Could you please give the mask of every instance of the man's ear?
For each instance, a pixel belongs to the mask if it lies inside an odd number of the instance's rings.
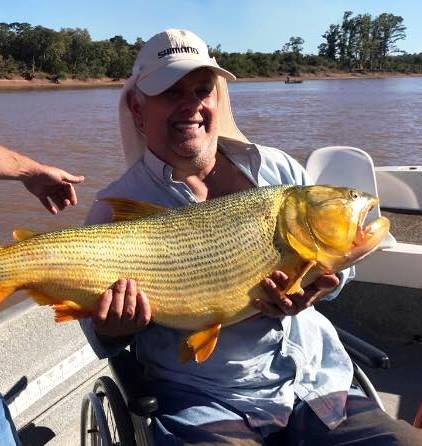
[[[143,130],[143,117],[142,108],[134,90],[130,90],[127,94],[127,104],[130,111],[131,111],[136,128],[142,132]]]

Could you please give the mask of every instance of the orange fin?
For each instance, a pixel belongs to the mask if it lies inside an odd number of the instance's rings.
[[[25,240],[29,239],[33,237],[37,234],[31,230],[23,228],[17,228],[19,229],[15,229],[12,234],[15,241],[19,242]]]
[[[113,198],[104,198],[99,200],[107,203],[112,207],[113,215],[112,220],[113,222],[122,221],[127,221],[134,220],[152,215],[158,214],[163,212],[167,209],[164,207],[147,202],[120,198]]]
[[[310,271],[310,269],[314,267],[317,263],[316,261],[308,261],[310,262],[306,262],[300,272],[300,274],[296,280],[291,284],[285,292],[286,295],[301,294],[303,294],[304,291],[301,285],[302,280],[306,274]]]
[[[93,313],[86,310],[76,303],[72,301],[64,301],[59,304],[54,304],[53,306],[55,313],[55,321],[59,323],[74,320],[82,319],[91,316]]]
[[[218,338],[221,327],[221,324],[215,324],[204,330],[193,333],[182,343],[180,351],[180,358],[182,362],[188,362],[189,360],[193,360],[198,363],[201,363],[207,360],[213,352],[217,343]]]
[[[39,291],[32,289],[27,289],[26,291],[33,299],[38,305],[51,305],[53,304],[55,300],[49,296]]]
[[[48,305],[52,306],[55,312],[55,322],[61,322],[85,318],[86,317],[91,316],[92,313],[84,309],[78,304],[72,301],[68,300],[60,300],[56,298],[53,298],[39,291],[31,289],[26,289],[27,293],[31,296],[38,305]]]
[[[7,298],[16,291],[16,286],[12,284],[9,284],[5,282],[4,283],[0,283],[0,303]]]

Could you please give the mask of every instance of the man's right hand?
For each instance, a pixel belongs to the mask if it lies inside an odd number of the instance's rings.
[[[100,335],[111,337],[122,337],[132,335],[146,327],[150,321],[151,317],[151,311],[149,302],[144,292],[137,290],[136,280],[131,279],[120,279],[105,291],[98,301],[96,311],[93,317],[95,331]]]

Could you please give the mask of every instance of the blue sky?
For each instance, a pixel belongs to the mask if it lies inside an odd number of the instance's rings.
[[[344,11],[351,10],[356,14],[369,13],[374,16],[384,12],[402,16],[407,27],[407,39],[398,43],[400,48],[410,53],[422,51],[422,2],[418,0],[355,0],[351,1],[335,0],[158,0],[152,1],[136,0],[74,0],[66,2],[53,2],[49,0],[1,0],[0,13],[0,22],[27,22],[33,25],[41,25],[58,30],[64,27],[79,28],[87,28],[94,40],[108,39],[116,35],[121,35],[132,44],[138,36],[147,39],[157,32],[169,27],[186,28],[198,33],[209,45],[214,47],[219,43],[225,51],[245,51],[249,49],[255,51],[272,52],[278,49],[293,36],[301,36],[305,41],[304,49],[306,53],[317,53],[317,47],[322,41],[321,36],[331,23],[340,23]]]

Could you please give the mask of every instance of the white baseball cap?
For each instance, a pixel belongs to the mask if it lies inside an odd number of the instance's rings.
[[[166,90],[190,72],[197,69],[206,67],[211,69],[226,79],[235,80],[236,78],[233,74],[219,66],[215,59],[210,57],[208,52],[208,48],[205,42],[191,31],[179,29],[168,29],[155,35],[145,43],[139,52],[133,67],[132,74],[137,76],[136,85],[141,91],[150,96],[154,96],[159,94]]]
[[[249,144],[248,140],[236,125],[231,108],[226,79],[235,79],[235,76],[228,71],[221,68],[214,59],[209,57],[207,45],[198,36],[187,30],[170,29],[157,34],[147,41],[139,52],[133,67],[131,76],[127,81],[121,93],[119,105],[119,117],[122,146],[128,167],[132,166],[143,154],[147,147],[145,136],[137,129],[127,102],[127,94],[136,86],[148,96],[158,95],[170,87],[191,71],[203,67],[208,67],[212,69],[218,74],[216,83],[218,100],[218,130],[219,142],[224,141],[244,144]]]

